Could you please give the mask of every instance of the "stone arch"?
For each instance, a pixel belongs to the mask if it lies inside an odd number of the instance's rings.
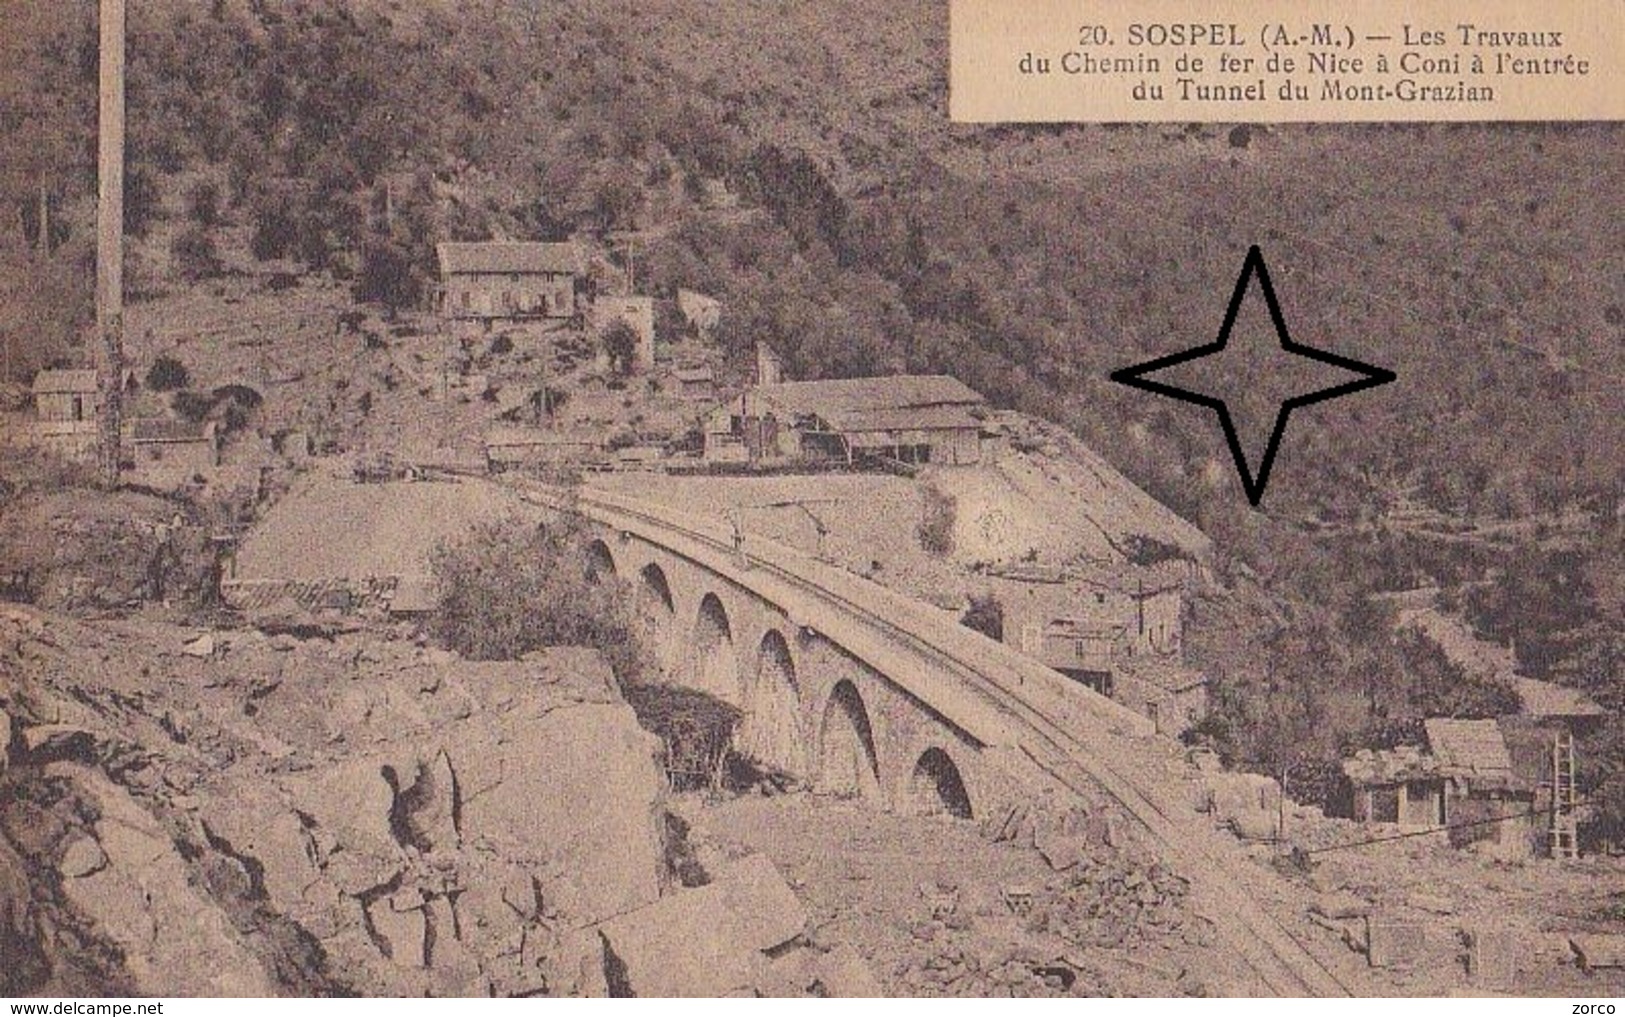
[[[691,644],[693,654],[691,671],[693,687],[736,706],[742,705],[741,686],[732,625],[721,599],[714,593],[707,592],[702,599],[697,613]]]
[[[778,629],[768,629],[758,645],[754,670],[749,683],[739,747],[746,756],[794,775],[803,775],[805,768],[800,720],[799,690],[794,660],[788,640]]]
[[[614,578],[617,574],[617,567],[613,554],[605,540],[599,539],[591,542],[585,550],[585,574],[589,580],[596,581],[607,578]]]
[[[878,761],[873,733],[866,707],[856,687],[849,680],[842,680],[833,689],[823,712],[819,743],[819,788],[838,795],[878,799],[880,790]]]
[[[666,675],[673,677],[678,676],[683,660],[683,633],[678,632],[673,622],[676,616],[676,600],[666,572],[658,562],[650,562],[639,571],[637,581],[634,585],[634,596],[637,613],[646,629],[650,643],[654,648],[657,664]]]
[[[947,752],[939,747],[931,747],[924,751],[917,760],[910,775],[907,793],[911,811],[925,816],[945,814],[962,819],[974,818],[971,802],[959,769]]]
[[[650,562],[640,572],[637,594],[640,610],[651,618],[664,622],[670,619],[675,613],[675,601],[672,590],[664,569],[658,563]]]

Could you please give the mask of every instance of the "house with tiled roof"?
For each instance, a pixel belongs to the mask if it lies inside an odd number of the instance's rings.
[[[1394,824],[1403,832],[1443,831],[1453,846],[1487,845],[1502,856],[1525,857],[1536,847],[1538,825],[1533,818],[1535,786],[1518,773],[1500,726],[1492,719],[1431,718],[1424,722],[1425,746],[1404,745],[1382,750],[1363,749],[1342,761],[1345,783],[1344,812],[1360,822]]]
[[[577,284],[585,272],[581,254],[575,243],[509,242],[446,243],[436,245],[440,274],[439,304],[443,316],[454,323],[477,323],[489,329],[498,323],[574,318],[578,313]]]
[[[730,404],[724,415],[732,421],[732,432],[746,445],[751,461],[822,460],[848,464],[865,459],[915,464],[968,465],[980,462],[980,435],[984,398],[955,378],[941,375],[900,375],[881,377],[786,382],[752,386]]]

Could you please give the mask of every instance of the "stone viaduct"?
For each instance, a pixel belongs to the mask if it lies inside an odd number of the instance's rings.
[[[667,676],[739,707],[743,717],[736,738],[743,749],[824,791],[854,795],[889,810],[983,818],[1016,801],[1057,794],[1113,807],[1130,822],[1136,836],[1191,882],[1192,898],[1264,991],[1290,995],[1348,995],[1349,988],[1263,905],[1259,873],[1190,804],[1194,796],[1174,746],[1156,736],[1149,721],[1005,646],[958,625],[955,617],[792,549],[734,530],[721,520],[674,512],[625,496],[585,490],[569,497],[551,489],[532,489],[526,499],[585,518],[593,535],[588,568],[628,582]]]

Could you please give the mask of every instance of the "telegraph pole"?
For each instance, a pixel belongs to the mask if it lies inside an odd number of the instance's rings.
[[[112,489],[118,486],[121,449],[123,350],[123,223],[125,124],[125,0],[99,0],[99,97],[96,310],[100,346],[102,403],[100,418],[100,463],[104,485]]]

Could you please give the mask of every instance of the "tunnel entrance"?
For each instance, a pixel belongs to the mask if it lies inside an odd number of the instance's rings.
[[[847,797],[879,798],[878,765],[871,725],[861,696],[851,681],[842,681],[834,689],[827,704],[821,726],[819,787],[826,792]]]
[[[925,751],[916,762],[910,780],[910,797],[915,813],[923,815],[948,815],[962,819],[973,819],[970,800],[959,771],[949,755],[942,749],[934,747]]]

